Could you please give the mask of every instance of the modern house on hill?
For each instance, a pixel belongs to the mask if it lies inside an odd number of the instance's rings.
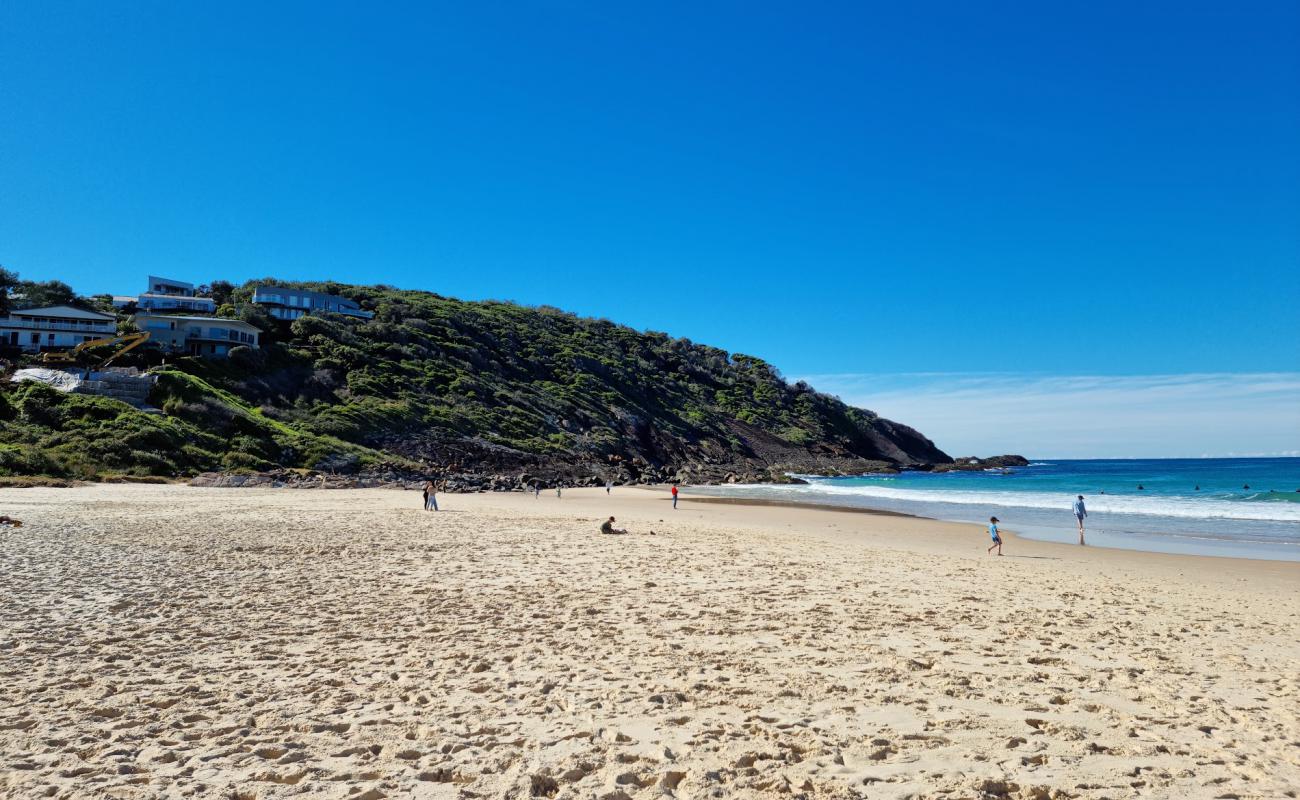
[[[127,296],[114,296],[113,301],[117,308],[126,308],[133,304],[140,311],[186,311],[210,314],[216,312],[216,302],[211,298],[196,296],[194,284],[183,281],[155,276],[148,276],[148,290],[135,297]]]
[[[0,344],[19,348],[26,352],[37,352],[70,348],[85,341],[116,335],[116,319],[114,315],[97,312],[65,305],[51,307],[15,310],[0,319]]]
[[[340,296],[318,292],[277,286],[260,286],[255,288],[252,300],[256,304],[263,306],[271,316],[283,320],[293,320],[310,313],[336,313],[363,319],[373,318],[373,313],[361,309],[358,303]]]
[[[190,316],[154,313],[138,313],[132,318],[139,329],[150,333],[150,343],[155,344],[165,351],[188,353],[192,355],[221,357],[228,355],[231,348],[242,345],[255,349],[259,347],[259,336],[261,332],[257,327],[239,320],[202,316]]]

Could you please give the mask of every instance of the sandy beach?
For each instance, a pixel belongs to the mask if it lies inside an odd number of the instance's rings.
[[[227,490],[171,486],[93,485],[72,489],[0,489],[0,511],[28,524],[0,532],[0,796],[16,798],[601,798],[1295,798],[1300,781],[1300,565],[1081,548],[1008,538],[1004,558],[987,556],[984,529],[899,516],[695,501],[689,491],[675,512],[664,492],[619,488],[541,494],[442,495],[440,513],[421,512],[418,491]],[[629,536],[600,536],[596,527],[612,513]]]

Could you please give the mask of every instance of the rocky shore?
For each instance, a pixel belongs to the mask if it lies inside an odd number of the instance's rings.
[[[534,487],[602,487],[608,479],[616,485],[660,485],[670,483],[709,485],[744,483],[805,483],[798,475],[848,476],[899,472],[892,464],[858,459],[823,458],[771,466],[760,463],[691,463],[681,466],[647,464],[642,462],[568,463],[557,460],[526,464],[463,464],[455,461],[445,466],[430,465],[426,473],[406,465],[386,464],[372,469],[356,470],[351,461],[340,461],[331,469],[282,469],[259,472],[205,472],[189,480],[190,485],[219,488],[301,488],[305,489],[412,488],[431,478],[450,492],[531,491]],[[951,464],[919,465],[915,469],[939,472],[976,470],[1027,466],[1030,461],[1019,455],[1004,455],[985,458],[965,457]]]

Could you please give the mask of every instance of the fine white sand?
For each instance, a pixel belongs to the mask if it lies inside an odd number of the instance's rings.
[[[616,488],[551,494],[442,496],[443,512],[422,513],[416,491],[236,490],[104,485],[69,489],[0,490],[0,511],[27,521],[22,529],[0,528],[0,796],[87,798],[659,798],[1295,797],[1300,783],[1300,565],[1157,555],[1008,540],[1004,558],[987,556],[983,528],[888,516],[697,502],[689,491],[675,512],[663,492]],[[611,513],[632,535],[600,536],[596,526]]]

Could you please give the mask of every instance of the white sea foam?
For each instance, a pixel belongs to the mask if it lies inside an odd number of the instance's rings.
[[[944,503],[987,507],[1023,508],[1070,511],[1070,503],[1054,494],[1036,492],[903,489],[873,485],[845,485],[828,482],[815,482],[807,485],[779,486],[754,485],[743,488],[762,491],[763,495],[816,502],[818,498],[853,497],[869,500],[873,498],[916,503]],[[1163,496],[1093,495],[1087,500],[1090,513],[1119,514],[1190,519],[1253,520],[1275,522],[1300,523],[1300,503],[1249,503],[1189,497]]]

